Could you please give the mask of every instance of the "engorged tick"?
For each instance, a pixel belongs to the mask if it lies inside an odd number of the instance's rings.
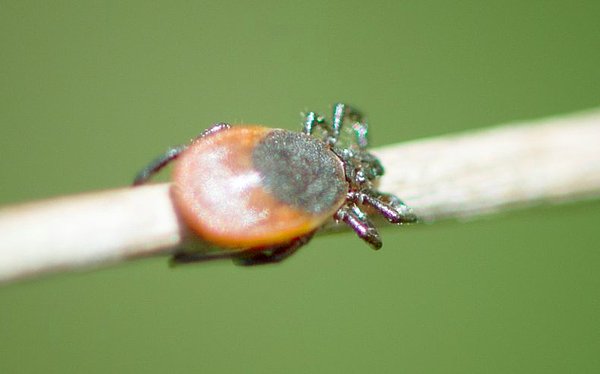
[[[231,125],[219,122],[203,132],[188,145],[173,147],[142,170],[135,179],[134,185],[140,185],[173,160],[177,159],[173,172],[173,195],[176,208],[188,226],[205,241],[221,248],[220,256],[209,255],[182,250],[174,254],[173,261],[177,263],[188,263],[219,257],[230,257],[239,265],[253,265],[278,262],[286,258],[309,241],[317,230],[332,219],[344,222],[376,250],[383,246],[378,233],[364,210],[377,211],[391,223],[399,224],[415,222],[417,218],[402,201],[393,195],[379,192],[374,185],[375,180],[384,174],[384,170],[378,159],[367,151],[367,125],[359,112],[344,104],[335,104],[331,123],[313,112],[306,114],[302,133],[253,125]]]

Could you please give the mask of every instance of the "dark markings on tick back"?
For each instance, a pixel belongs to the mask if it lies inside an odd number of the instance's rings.
[[[282,130],[273,130],[255,147],[252,156],[254,166],[263,178],[263,186],[278,200],[302,210],[315,214],[319,214],[330,209],[344,198],[348,188],[340,162],[335,154],[328,149],[322,142],[312,137],[299,133]]]

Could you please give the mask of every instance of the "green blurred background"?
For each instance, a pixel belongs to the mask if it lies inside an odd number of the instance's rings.
[[[326,111],[334,101],[352,102],[368,114],[375,146],[524,119],[576,111],[600,105],[600,1],[411,1],[196,2],[0,1],[0,205],[126,185],[141,166],[168,146],[188,139],[214,121],[253,122],[298,130],[301,110]],[[462,373],[598,372],[600,368],[600,259],[599,242],[600,203],[596,201],[517,212],[469,223],[452,222],[401,229],[383,229],[385,248],[376,254],[350,233],[319,238],[282,265],[245,269],[225,261],[171,270],[163,257],[90,272],[56,276],[0,287],[0,373],[214,372],[359,372]]]

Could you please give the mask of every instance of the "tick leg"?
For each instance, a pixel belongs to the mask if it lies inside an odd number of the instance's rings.
[[[400,214],[400,223],[414,223],[418,222],[418,218],[411,208],[396,196],[392,194],[387,193],[383,193],[377,192],[377,201],[381,202],[390,206],[397,212]],[[376,206],[373,207],[377,208]]]
[[[361,113],[357,110],[343,103],[339,103],[334,106],[331,125],[329,127],[323,116],[319,115],[314,112],[307,113],[303,124],[303,134],[312,135],[316,127],[320,127],[325,132],[324,141],[329,144],[334,145],[338,140],[344,121],[349,120],[353,122],[352,127],[356,136],[355,140],[361,150],[368,146],[367,135],[367,125],[363,122]]]
[[[186,145],[181,145],[175,147],[169,148],[165,153],[154,160],[137,174],[133,183],[134,186],[140,185],[148,181],[152,176],[158,172],[172,161],[176,159],[188,146]],[[194,140],[200,139],[213,134],[230,128],[231,126],[226,123],[216,123],[199,134]]]
[[[308,243],[314,235],[314,232],[295,239],[289,243],[281,246],[277,246],[268,248],[255,252],[254,251],[240,254],[240,255],[233,258],[234,264],[242,266],[250,266],[277,263],[287,258],[296,252],[301,247]]]
[[[331,136],[329,140],[331,144],[335,144],[340,136],[341,129],[345,121],[349,120],[354,123],[353,127],[357,136],[357,142],[361,148],[365,148],[367,145],[367,131],[366,124],[363,123],[363,116],[359,111],[352,107],[342,103],[338,103],[334,105],[331,124],[332,132]]]
[[[209,136],[221,131],[231,128],[231,125],[227,123],[215,123],[210,127],[206,129],[199,135],[195,138],[195,140]]]
[[[337,211],[335,218],[344,222],[352,228],[360,238],[364,240],[374,249],[379,249],[383,246],[378,232],[374,225],[367,218],[365,213],[360,210],[357,205],[353,204],[344,206]]]
[[[384,169],[380,161],[375,156],[370,153],[366,152],[360,152],[362,169],[367,173],[367,177],[371,180],[384,175]]]
[[[305,115],[305,119],[303,125],[303,133],[307,135],[312,135],[314,130],[316,126],[322,126],[325,122],[324,118],[322,116],[318,115],[314,112],[310,112]]]
[[[168,164],[179,156],[187,147],[187,145],[182,145],[170,148],[162,155],[158,157],[154,160],[137,174],[134,180],[133,185],[135,186],[140,185],[146,182],[155,174]]]
[[[214,254],[208,254],[189,252],[185,252],[181,251],[183,252],[178,252],[173,255],[170,260],[172,265],[188,264],[192,263],[201,262],[212,260],[230,258],[232,257],[232,253],[225,252],[221,252]]]
[[[349,193],[349,199],[355,203],[367,205],[374,208],[384,217],[390,222],[396,224],[417,222],[417,218],[413,211],[398,198],[391,194],[381,193],[370,190],[364,190],[359,192],[353,192]]]
[[[356,142],[359,147],[359,148],[363,150],[367,148],[368,144],[368,127],[366,123],[364,122],[356,122],[352,124],[352,126],[353,130],[356,137]]]

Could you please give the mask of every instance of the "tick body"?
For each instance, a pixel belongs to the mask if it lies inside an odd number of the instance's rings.
[[[322,142],[305,134],[257,126],[236,126],[199,139],[182,153],[174,169],[173,177],[175,202],[189,226],[207,241],[226,248],[252,248],[276,245],[312,232],[333,216],[345,200],[348,186],[344,176],[343,164]]]
[[[367,216],[366,210],[378,212],[391,222],[397,224],[413,222],[417,219],[410,209],[395,196],[377,191],[374,183],[383,173],[383,168],[377,159],[367,151],[367,125],[357,111],[343,104],[336,104],[334,108],[331,122],[312,112],[306,115],[301,133],[255,125],[230,125],[219,122],[203,132],[188,145],[171,148],[140,172],[133,185],[145,184],[151,176],[173,160],[177,159],[173,171],[173,195],[176,208],[189,227],[204,240],[222,249],[218,256],[209,255],[182,250],[174,255],[173,260],[179,263],[195,262],[217,257],[230,257],[240,265],[253,265],[278,262],[292,254],[311,239],[315,231],[332,219],[347,224],[363,239],[377,250],[382,245],[378,232]]]

